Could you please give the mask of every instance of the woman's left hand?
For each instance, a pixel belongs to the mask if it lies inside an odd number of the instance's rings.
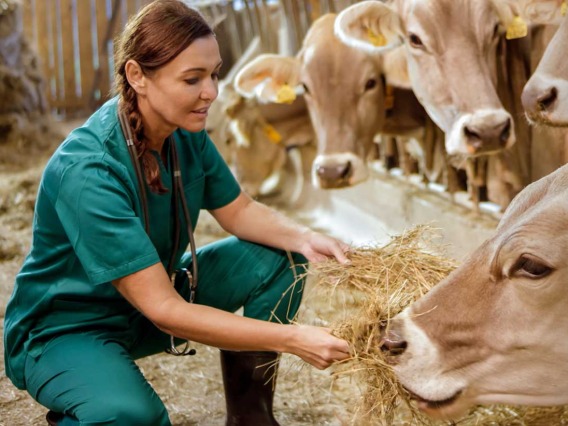
[[[332,237],[311,231],[308,235],[305,242],[302,247],[301,252],[308,260],[310,262],[318,262],[326,260],[330,257],[334,257],[339,262],[343,264],[349,264],[350,262],[346,255],[350,248],[347,244]]]

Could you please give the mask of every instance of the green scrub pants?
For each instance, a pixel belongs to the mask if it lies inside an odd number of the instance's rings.
[[[42,354],[37,358],[28,357],[25,369],[27,391],[41,404],[56,412],[66,413],[61,425],[87,425],[154,426],[171,424],[164,404],[137,367],[133,360],[149,355],[162,352],[169,346],[170,337],[159,330],[143,316],[138,314],[127,334],[101,329],[63,335],[52,340],[46,345]],[[244,306],[244,316],[276,322],[290,323],[299,308],[303,289],[303,281],[290,288],[295,281],[294,272],[286,253],[231,237],[204,247],[198,251],[199,280],[195,303],[206,305],[233,312]],[[295,265],[305,264],[306,258],[295,253],[293,257]],[[187,284],[180,291],[187,299]],[[296,273],[303,273],[303,268],[296,266]],[[191,362],[191,357],[187,357],[185,362]]]

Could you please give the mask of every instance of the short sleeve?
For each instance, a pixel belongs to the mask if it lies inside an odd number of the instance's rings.
[[[137,198],[123,177],[98,157],[92,160],[83,160],[70,166],[62,173],[59,188],[55,202],[55,209],[77,257],[90,280],[94,284],[100,284],[117,279],[158,263],[160,259],[134,208]]]
[[[203,131],[203,139],[201,147],[203,165],[205,176],[205,194],[203,208],[210,210],[216,209],[224,206],[235,200],[241,192],[240,186],[233,175],[230,169],[213,143],[207,133]]]

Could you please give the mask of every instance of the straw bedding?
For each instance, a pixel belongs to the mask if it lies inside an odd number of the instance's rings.
[[[441,254],[445,249],[438,243],[433,243],[440,237],[435,229],[422,225],[394,237],[384,246],[358,248],[350,254],[351,265],[343,266],[332,260],[312,265],[308,273],[315,281],[315,291],[335,300],[343,318],[331,324],[334,334],[347,340],[352,347],[352,358],[334,365],[333,374],[337,379],[348,376],[364,389],[360,399],[354,402],[355,409],[352,424],[361,425],[404,425],[435,424],[414,408],[409,396],[397,380],[379,348],[380,327],[414,301],[428,291],[457,267],[458,263]],[[548,408],[492,406],[473,409],[468,415],[457,423],[461,425],[552,425],[568,424],[568,414],[564,406]]]

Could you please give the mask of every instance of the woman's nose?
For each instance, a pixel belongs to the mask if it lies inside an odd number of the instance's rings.
[[[218,95],[218,81],[211,78],[206,82],[201,92],[201,93],[200,97],[204,100],[212,101],[216,99]]]

